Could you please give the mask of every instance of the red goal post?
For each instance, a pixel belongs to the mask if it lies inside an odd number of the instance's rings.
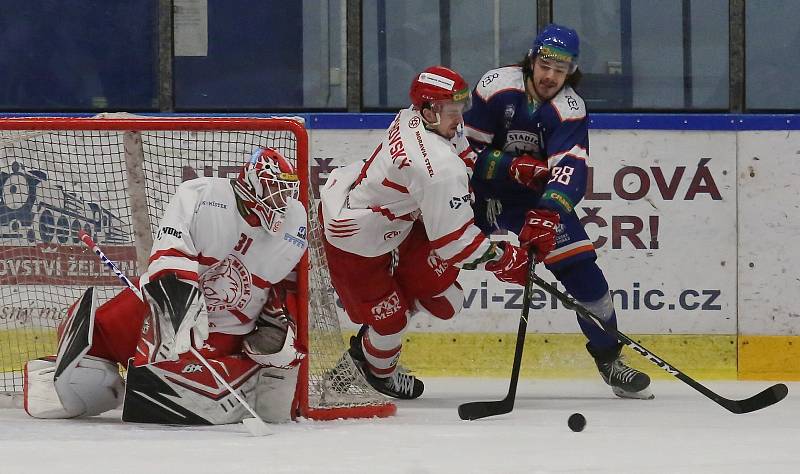
[[[0,393],[15,394],[22,390],[21,369],[26,360],[55,353],[55,328],[68,307],[86,286],[96,286],[101,303],[120,290],[119,283],[79,244],[77,232],[86,230],[123,269],[139,275],[145,269],[156,225],[178,183],[199,176],[234,176],[255,146],[269,146],[283,153],[296,167],[301,180],[301,199],[309,212],[309,252],[302,259],[298,274],[299,301],[298,335],[311,352],[301,367],[295,411],[300,416],[318,419],[391,416],[397,408],[368,386],[355,366],[340,359],[345,349],[315,218],[316,211],[309,185],[309,138],[300,118],[166,118],[114,114],[95,118],[0,118],[0,333]]]

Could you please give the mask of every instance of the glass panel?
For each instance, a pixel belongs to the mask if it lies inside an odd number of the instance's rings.
[[[708,0],[700,3],[687,0],[600,0],[589,2],[581,0],[553,0],[553,21],[576,28],[581,38],[580,68],[584,75],[580,90],[590,110],[655,110],[728,109],[728,0]]]
[[[746,22],[746,108],[751,109],[774,110],[800,110],[800,88],[791,85],[800,74],[800,63],[798,56],[800,49],[800,24],[797,20],[800,15],[800,3],[795,0],[749,0],[746,4],[745,18]]]
[[[202,13],[207,20],[206,35],[207,49],[182,56],[176,51],[174,74],[176,110],[272,110],[306,108],[343,108],[345,104],[345,55],[343,49],[345,26],[345,0],[305,0],[301,2],[288,2],[277,0],[237,0],[235,9],[226,0],[207,0],[207,8]]]
[[[536,31],[536,2],[528,0],[464,0],[455,2],[448,0],[429,1],[423,0],[394,1],[378,0],[363,2],[363,98],[365,108],[392,110],[408,106],[408,88],[414,76],[428,66],[439,64],[447,65],[462,74],[471,86],[488,70],[495,67],[516,62],[521,59],[530,47]]]
[[[149,110],[158,109],[157,69],[157,1],[143,2],[135,0],[83,0],[78,7],[74,3],[54,0],[36,1],[0,0],[0,85],[0,109],[35,111],[105,110]]]

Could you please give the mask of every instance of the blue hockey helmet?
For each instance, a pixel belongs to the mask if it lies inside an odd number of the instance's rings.
[[[570,65],[569,72],[573,73],[577,67],[577,62],[579,54],[579,38],[576,31],[568,27],[555,24],[549,24],[536,36],[532,49],[528,52],[531,58],[538,56],[548,59],[567,63]]]

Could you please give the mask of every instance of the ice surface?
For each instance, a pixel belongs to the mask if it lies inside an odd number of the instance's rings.
[[[654,401],[616,399],[599,378],[588,380],[525,380],[520,383],[516,407],[510,414],[471,422],[458,420],[456,406],[467,401],[503,399],[507,390],[507,380],[427,378],[425,395],[417,400],[400,402],[396,418],[321,422],[307,421],[275,426],[276,435],[251,438],[242,425],[188,428],[121,423],[119,411],[83,420],[34,420],[18,409],[0,409],[0,473],[170,473],[397,473],[800,473],[800,383],[789,383],[789,396],[778,404],[755,413],[735,416],[679,381],[656,380],[653,384]],[[709,382],[704,384],[726,398],[745,399],[773,383],[769,382]],[[586,415],[587,428],[581,433],[570,432],[566,418],[575,411]]]

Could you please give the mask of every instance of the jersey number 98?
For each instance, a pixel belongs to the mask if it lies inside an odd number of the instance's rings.
[[[570,166],[557,166],[552,168],[552,176],[548,183],[557,182],[564,185],[568,185],[574,172],[574,168]]]

